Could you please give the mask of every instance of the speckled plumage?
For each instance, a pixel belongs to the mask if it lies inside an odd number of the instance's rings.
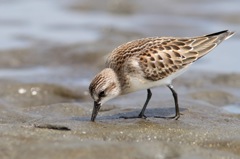
[[[90,93],[95,101],[98,96],[99,90],[104,91],[103,87],[107,87],[106,83],[112,81],[118,88],[118,94],[112,96],[109,99],[113,98],[119,95],[128,93],[142,89],[147,89],[161,85],[167,84],[165,85],[171,84],[172,79],[176,77],[192,63],[208,53],[219,44],[224,40],[232,36],[235,32],[226,31],[228,30],[203,36],[186,38],[166,37],[160,37],[146,38],[132,41],[122,45],[113,50],[111,54],[107,57],[106,67],[108,71],[103,71],[103,73],[98,74],[92,82],[89,87]],[[106,75],[109,71],[110,76]]]
[[[106,63],[106,67],[111,68],[116,71],[119,76],[123,76],[121,74],[138,73],[142,71],[143,75],[146,79],[155,81],[160,80],[181,69],[192,63],[209,52],[227,37],[233,33],[231,32],[226,32],[215,36],[211,35],[189,38],[182,38],[166,37],[158,38],[160,37],[153,38],[149,38],[141,39],[129,42],[120,46],[114,50],[109,56]],[[131,64],[133,59],[137,61],[141,69],[139,70],[135,68]],[[126,78],[125,81],[122,81],[122,85],[126,84]]]

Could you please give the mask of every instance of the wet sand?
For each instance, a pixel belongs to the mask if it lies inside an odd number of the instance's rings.
[[[153,116],[169,116],[174,115],[174,105],[171,93],[166,87],[152,89],[153,95],[146,112],[147,119],[124,119],[119,117],[139,114],[146,97],[146,90],[119,97],[106,103],[102,108],[94,124],[90,119],[93,103],[88,91],[88,85],[95,74],[103,68],[106,55],[117,46],[124,42],[143,37],[160,35],[185,36],[195,36],[221,30],[222,28],[234,30],[239,28],[239,19],[235,18],[239,15],[239,2],[234,1],[237,5],[215,1],[191,2],[186,0],[181,2],[175,1],[164,3],[157,1],[147,5],[146,1],[134,1],[128,2],[112,1],[104,5],[98,1],[64,1],[60,3],[45,1],[26,1],[21,5],[16,2],[11,4],[7,2],[0,8],[1,12],[6,12],[5,17],[0,16],[0,33],[2,34],[0,50],[0,159],[7,159],[44,158],[48,159],[75,158],[98,159],[113,158],[134,158],[139,159],[154,158],[158,159],[165,158],[187,159],[198,158],[216,159],[221,158],[240,158],[240,71],[238,66],[239,52],[239,34],[225,42],[205,57],[192,66],[191,69],[172,82],[179,96],[180,110],[182,114],[178,121],[155,118]],[[45,7],[45,13],[37,12],[43,15],[53,15],[42,19],[36,19],[38,15],[20,12],[21,7],[24,11],[28,4],[34,11]],[[10,10],[19,5],[20,9],[17,15]],[[212,5],[217,9],[211,9]],[[16,32],[15,27],[20,29]]]
[[[180,98],[180,110],[182,115],[178,121],[154,118],[155,115],[169,116],[174,114],[174,110],[172,98],[168,89],[162,88],[153,89],[153,97],[149,106],[146,112],[148,119],[123,119],[118,117],[123,116],[130,116],[139,113],[141,106],[146,95],[144,91],[118,98],[106,104],[99,114],[95,123],[90,122],[92,103],[89,97],[85,92],[85,89],[79,90],[79,94],[73,91],[71,86],[66,87],[52,85],[14,82],[1,81],[1,123],[0,128],[1,138],[0,140],[1,158],[97,158],[112,158],[113,156],[117,158],[198,158],[237,158],[240,154],[240,137],[239,114],[235,114],[229,113],[222,108],[226,105],[240,103],[240,97],[239,86],[235,81],[239,80],[240,75],[224,74],[220,75],[201,72],[197,74],[188,72],[174,82]],[[37,94],[33,95],[30,88],[38,88]],[[16,88],[21,88],[27,91],[21,94]],[[204,81],[198,80],[204,76]],[[229,84],[222,84],[223,81]]]

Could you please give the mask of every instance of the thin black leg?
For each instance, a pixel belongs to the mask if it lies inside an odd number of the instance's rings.
[[[175,90],[174,90],[172,85],[170,85],[172,84],[168,85],[168,87],[171,91],[173,95],[175,104],[175,111],[176,113],[174,117],[172,118],[175,118],[177,120],[180,116],[180,114],[178,102],[178,96]]]
[[[172,85],[170,84],[166,86],[171,90],[171,91],[174,98],[175,108],[175,112],[176,112],[175,116],[171,117],[160,117],[156,116],[156,118],[163,118],[170,119],[174,119],[178,120],[178,119],[180,116],[180,114],[178,102],[178,97],[176,91],[174,90]]]
[[[145,117],[144,113],[149,102],[151,98],[152,94],[151,90],[149,89],[147,89],[147,98],[141,111],[139,115],[137,116],[128,117],[122,116],[120,118],[128,119],[137,118],[144,118],[145,120],[146,116]]]
[[[138,117],[141,118],[146,118],[146,115],[145,117],[144,113],[149,102],[151,98],[152,94],[151,90],[149,89],[147,89],[147,98],[141,111]]]

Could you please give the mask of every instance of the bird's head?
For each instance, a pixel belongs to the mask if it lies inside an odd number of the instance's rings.
[[[98,74],[95,77],[92,81],[89,87],[89,90],[90,94],[94,101],[94,104],[92,114],[91,121],[94,121],[102,104],[111,99],[116,97],[121,94],[120,84],[119,83],[118,78],[115,72],[110,68],[106,68],[103,70]]]

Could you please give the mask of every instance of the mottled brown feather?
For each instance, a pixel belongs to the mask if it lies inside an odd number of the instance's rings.
[[[183,38],[163,37],[149,38],[141,39],[129,42],[120,46],[114,50],[109,56],[106,63],[106,67],[110,67],[120,74],[131,71],[131,73],[134,69],[136,73],[139,69],[143,72],[143,76],[147,79],[155,81],[160,80],[181,69],[187,66],[200,58],[208,53],[220,43],[227,38],[233,34],[233,32],[225,31],[198,37],[188,38]],[[137,61],[139,66],[134,65],[131,63],[133,60]],[[133,67],[133,69],[130,68]]]

